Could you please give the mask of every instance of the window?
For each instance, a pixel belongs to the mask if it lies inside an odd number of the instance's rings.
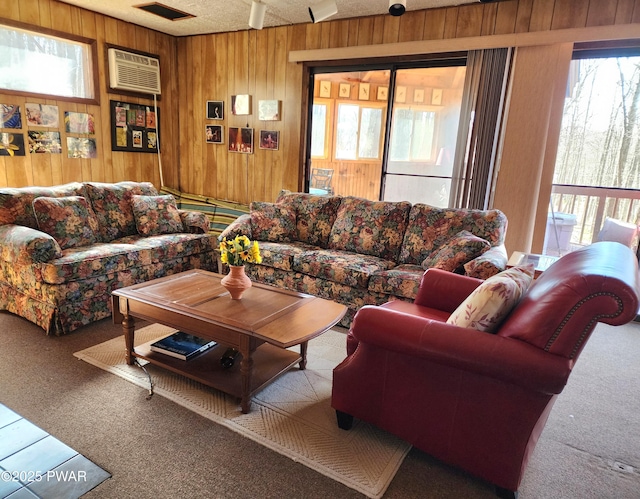
[[[337,135],[335,151],[335,158],[342,160],[376,159],[380,157],[381,136],[383,113],[381,107],[367,107],[356,104],[338,104],[337,121]]]
[[[314,125],[312,128],[311,147],[311,156],[317,158],[327,158],[328,156],[327,146],[328,112],[328,105],[325,103],[319,103],[315,100],[312,111],[313,115],[312,117]]]
[[[432,111],[422,110],[416,110],[409,108],[396,108],[393,121],[392,130],[392,137],[390,149],[390,161],[434,161],[434,156],[433,149],[436,119],[436,113]]]
[[[78,38],[65,38],[48,35],[12,26],[0,25],[0,88],[5,90],[31,94],[41,94],[75,100],[94,100],[97,94],[93,76],[93,61],[95,57],[95,42]]]

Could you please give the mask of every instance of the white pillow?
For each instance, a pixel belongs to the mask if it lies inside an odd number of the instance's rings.
[[[477,287],[459,306],[451,315],[446,322],[460,327],[471,328],[487,332],[493,333],[518,302],[528,289],[533,279],[534,271],[533,263],[523,266],[510,268],[489,278]]]

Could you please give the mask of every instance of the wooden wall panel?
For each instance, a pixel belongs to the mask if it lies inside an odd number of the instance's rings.
[[[156,54],[160,57],[163,94],[159,103],[161,111],[161,149],[164,161],[177,171],[178,150],[176,143],[179,137],[178,106],[172,103],[177,100],[177,84],[172,81],[177,73],[176,66],[176,38],[53,0],[19,0],[2,2],[3,8],[0,14],[4,18],[91,39],[97,41],[97,62],[99,69],[99,104],[93,105],[75,103],[54,98],[32,97],[0,92],[0,103],[20,105],[23,116],[23,129],[10,132],[22,132],[28,150],[24,157],[0,157],[0,186],[53,185],[74,181],[97,181],[148,180],[160,188],[160,179],[157,156],[153,154],[120,152],[111,152],[110,111],[109,99],[121,100],[148,105],[154,104],[150,98],[107,93],[107,70],[105,44],[119,45],[134,51],[138,50]],[[29,154],[27,134],[29,129],[24,114],[24,105],[29,102],[56,105],[59,109],[60,131],[62,146],[62,154]],[[98,155],[97,159],[78,159],[68,158],[66,144],[67,134],[64,129],[64,111],[86,112],[95,115],[95,135],[89,137],[96,139]],[[176,177],[170,174],[174,186],[178,183]]]

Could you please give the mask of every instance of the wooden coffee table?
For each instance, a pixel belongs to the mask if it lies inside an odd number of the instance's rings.
[[[193,270],[119,289],[113,292],[113,321],[122,324],[125,338],[127,364],[133,364],[136,356],[239,398],[243,414],[250,410],[250,397],[297,363],[302,370],[306,367],[307,342],[326,331],[339,322],[346,312],[346,306],[313,296],[255,283],[243,296],[242,300],[231,300],[227,291],[220,283],[223,276],[202,270]],[[150,342],[134,347],[135,318],[160,323],[203,338],[218,341],[217,346],[190,360],[186,361],[150,350]],[[238,349],[243,358],[230,369],[223,369],[218,360],[229,346]],[[300,353],[286,349],[300,344]]]

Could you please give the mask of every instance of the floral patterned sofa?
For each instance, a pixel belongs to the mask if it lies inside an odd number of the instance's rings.
[[[378,305],[393,299],[411,300],[415,298],[425,269],[433,267],[485,279],[506,268],[507,256],[504,242],[507,226],[506,216],[499,210],[477,210],[443,209],[421,204],[412,205],[407,202],[376,202],[354,197],[324,196],[282,191],[275,203],[252,202],[249,213],[238,218],[219,236],[219,240],[244,235],[259,242],[262,256],[262,264],[247,264],[247,273],[253,280],[330,299],[349,306],[349,310],[341,324],[348,327],[355,312],[364,305]]]
[[[178,210],[172,195],[159,196],[152,183],[121,182],[113,184],[89,182],[50,187],[0,188],[0,309],[17,314],[40,326],[49,334],[62,335],[111,314],[111,290],[193,268],[217,269],[217,238],[209,232],[209,223],[205,214]]]

